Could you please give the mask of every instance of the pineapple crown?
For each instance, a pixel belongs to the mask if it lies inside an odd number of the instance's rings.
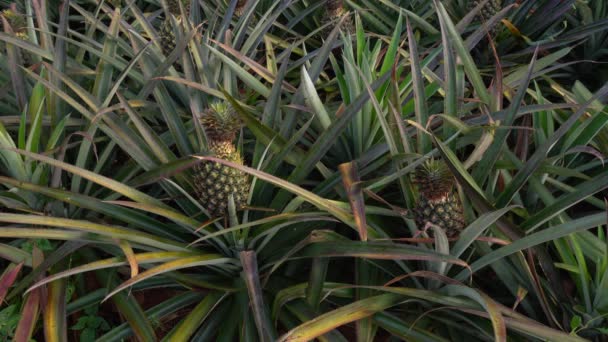
[[[242,123],[232,105],[224,102],[217,102],[212,104],[211,104],[209,108],[203,112],[200,118],[200,122],[205,129],[208,138],[215,142],[224,141],[228,141],[230,142],[234,140],[236,136],[236,132],[242,127]]]
[[[423,197],[430,200],[442,198],[450,193],[455,182],[455,179],[451,173],[447,165],[444,161],[431,158],[428,160],[415,171],[413,182],[417,184],[420,192]]]

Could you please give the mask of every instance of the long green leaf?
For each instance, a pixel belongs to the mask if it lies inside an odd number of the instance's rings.
[[[138,274],[138,275],[129,279],[121,284],[105,296],[104,301],[121,291],[142,281],[157,275],[161,275],[168,272],[180,269],[201,266],[206,266],[224,264],[234,262],[234,260],[229,258],[225,258],[220,255],[214,254],[207,254],[203,255],[199,255],[181,258],[167,262]]]
[[[255,251],[244,251],[239,254],[242,266],[243,266],[243,276],[247,288],[255,322],[256,324],[260,341],[265,342],[276,341],[276,335],[265,304],[259,277],[259,273],[257,263],[257,257]]]
[[[569,117],[547,140],[543,145],[538,147],[534,153],[525,164],[518,172],[497,199],[496,203],[498,207],[503,207],[510,201],[538,167],[552,149],[559,141],[573,126],[586,111],[587,108],[596,101],[601,99],[608,94],[608,83],[596,92],[594,96],[586,102],[580,106],[579,110]]]
[[[38,154],[16,149],[10,149],[13,151],[31,158],[51,165],[80,176],[105,187],[106,187],[138,202],[150,204],[163,208],[167,208],[167,205],[155,198],[132,188],[110,178],[98,174],[66,163],[61,161]]]
[[[299,257],[352,257],[373,259],[386,260],[414,260],[443,261],[464,267],[468,266],[466,262],[452,256],[438,253],[432,250],[400,244],[381,242],[334,241],[330,242],[320,242],[312,243],[296,256]]]
[[[444,22],[454,47],[463,63],[467,77],[470,79],[473,86],[482,103],[489,105],[491,101],[490,95],[477,68],[462,39],[446,11],[442,2],[434,0],[438,15],[442,17],[443,22]]]
[[[278,341],[285,342],[300,342],[309,341],[334,329],[348,323],[367,317],[384,310],[397,304],[403,300],[402,296],[393,294],[383,294],[358,301],[329,312],[322,315],[299,326],[291,330],[279,338]]]
[[[494,134],[494,138],[491,144],[476,167],[476,168],[472,175],[478,184],[483,184],[490,174],[487,170],[492,170],[496,162],[501,155],[501,151],[505,146],[506,140],[510,131],[509,129],[498,129]],[[527,74],[522,79],[519,85],[517,94],[514,98],[507,112],[507,116],[504,122],[501,122],[502,125],[508,127],[512,126],[528,88],[532,75],[532,71],[535,65],[538,50],[536,50],[529,65]]]
[[[45,341],[50,342],[58,342],[67,341],[66,303],[66,297],[67,281],[62,279],[52,282],[48,287],[48,294],[43,312],[43,321]]]
[[[48,227],[56,227],[77,230],[79,235],[82,238],[86,237],[88,232],[116,239],[123,239],[157,248],[178,251],[188,251],[182,244],[167,239],[159,238],[153,235],[134,231],[129,229],[95,223],[83,220],[75,220],[44,216],[0,213],[0,222],[37,225]],[[18,233],[18,228],[6,228],[0,231],[0,235],[5,236],[10,236]],[[45,229],[30,229],[29,231],[38,235],[46,235]],[[49,234],[55,231],[47,229]],[[56,231],[60,234],[66,231]],[[23,232],[27,231],[24,228]]]
[[[212,313],[215,308],[223,299],[221,293],[213,291],[206,295],[204,299],[197,304],[189,313],[162,341],[173,342],[188,341],[200,326],[202,322],[206,320]]]
[[[603,225],[606,220],[605,213],[598,213],[567,222],[556,226],[551,227],[522,238],[483,256],[470,265],[470,269],[474,272],[494,262],[519,251],[550,241],[581,231],[589,229]],[[462,271],[455,278],[463,282],[469,275],[468,271]]]

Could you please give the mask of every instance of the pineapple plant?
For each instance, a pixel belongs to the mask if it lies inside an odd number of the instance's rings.
[[[326,25],[332,22],[334,23],[327,26],[323,31],[323,35],[325,36],[333,30],[335,23],[339,20],[344,16],[348,15],[348,11],[345,9],[343,0],[327,0],[322,17],[321,22],[322,25]],[[348,17],[342,25],[342,29],[346,32],[354,32],[354,23],[351,17]]]
[[[452,191],[455,183],[455,179],[448,168],[444,161],[431,159],[425,162],[421,167],[416,170],[413,181],[417,186],[420,194],[420,197],[414,211],[415,220],[418,227],[423,228],[427,222],[436,225],[443,229],[448,237],[456,237],[465,225],[462,206],[458,197]]]
[[[249,182],[247,174],[234,168],[213,161],[203,161],[195,166],[194,184],[197,195],[200,201],[213,217],[218,217],[226,214],[230,197],[232,196],[236,209],[242,209],[246,204],[249,188]],[[237,132],[242,126],[241,122],[232,106],[222,102],[211,105],[208,109],[203,112],[200,118],[200,122],[204,129],[207,137],[209,151],[212,156],[239,164],[244,164],[241,156],[233,142]]]

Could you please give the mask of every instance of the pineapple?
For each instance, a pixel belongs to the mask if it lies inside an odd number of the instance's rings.
[[[420,194],[420,198],[414,210],[415,220],[419,228],[423,228],[428,222],[440,227],[445,231],[448,237],[452,237],[457,236],[464,227],[464,222],[462,206],[459,199],[452,191],[455,181],[446,164],[442,161],[431,159],[423,164],[415,173],[413,181],[417,186]]]
[[[323,35],[326,36],[333,30],[334,26],[343,16],[347,15],[347,11],[344,7],[343,0],[327,0],[324,13],[322,17],[321,24],[325,25],[331,22],[335,23],[328,25],[323,31]],[[352,17],[348,17],[342,25],[341,29],[347,33],[355,31],[354,27],[354,23]]]
[[[179,24],[183,21],[179,5],[179,0],[167,0],[167,11],[168,9],[167,17],[161,25],[159,32],[160,43],[164,55],[167,56],[175,49],[176,45],[176,37],[171,24],[169,16],[174,15],[178,24]],[[181,0],[182,5],[184,8],[186,17],[190,16],[189,15],[190,5],[190,0]]]
[[[167,18],[161,25],[159,32],[160,42],[161,48],[162,46],[162,51],[165,56],[169,56],[170,53],[175,49],[176,45],[176,37],[174,32],[173,27],[169,18]]]
[[[195,166],[194,182],[196,191],[200,201],[213,217],[217,217],[226,215],[230,196],[232,196],[237,209],[242,209],[246,204],[249,188],[248,175],[241,171],[216,162],[204,161]],[[236,137],[236,132],[241,128],[241,123],[232,106],[224,103],[215,103],[200,116],[200,121],[205,130],[208,142],[209,151],[212,156],[242,165],[243,161],[233,142]]]
[[[486,22],[499,12],[502,8],[503,0],[489,0],[481,9],[477,15],[476,19],[482,22]],[[474,9],[483,0],[474,0],[469,2],[468,9],[470,11]]]

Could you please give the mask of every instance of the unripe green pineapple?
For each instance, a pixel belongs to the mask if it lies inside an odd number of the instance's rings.
[[[335,24],[345,16],[348,15],[348,11],[344,7],[343,0],[327,0],[322,17],[321,22],[322,25],[325,25],[331,22],[332,24],[329,25],[322,31],[324,36],[327,36],[333,29]],[[348,17],[342,24],[341,29],[347,33],[351,33],[355,31],[355,26],[352,17]]]
[[[159,31],[160,44],[162,48],[162,51],[165,56],[169,56],[170,53],[175,49],[176,45],[176,38],[171,22],[168,17],[162,24]]]
[[[195,173],[194,182],[196,191],[200,201],[213,217],[224,216],[227,212],[230,195],[232,196],[237,210],[243,208],[246,204],[250,186],[247,174],[234,168],[213,161],[203,161],[195,166]],[[243,161],[233,142],[236,137],[236,133],[240,128],[242,124],[232,106],[224,103],[215,103],[200,116],[200,123],[204,128],[208,141],[209,151],[212,156],[242,165]]]
[[[501,0],[489,0],[482,8],[479,12],[476,18],[480,21],[485,22],[487,21],[495,15],[502,9],[502,5],[503,1]],[[474,0],[469,2],[468,9],[469,11],[474,9],[483,0]]]
[[[180,9],[179,0],[167,0],[167,8],[168,12],[166,18],[161,25],[159,32],[160,43],[164,55],[167,56],[175,49],[176,45],[176,36],[172,26],[171,21],[169,17],[171,15],[175,16],[177,24],[180,24],[183,20]],[[186,16],[189,16],[190,6],[190,0],[181,0],[182,5],[184,9]]]
[[[417,186],[420,194],[420,198],[414,210],[415,220],[419,229],[424,228],[427,222],[431,223],[442,228],[448,237],[453,237],[458,235],[465,225],[462,206],[459,199],[452,191],[455,181],[446,164],[442,161],[431,159],[425,162],[415,173],[413,181]]]

